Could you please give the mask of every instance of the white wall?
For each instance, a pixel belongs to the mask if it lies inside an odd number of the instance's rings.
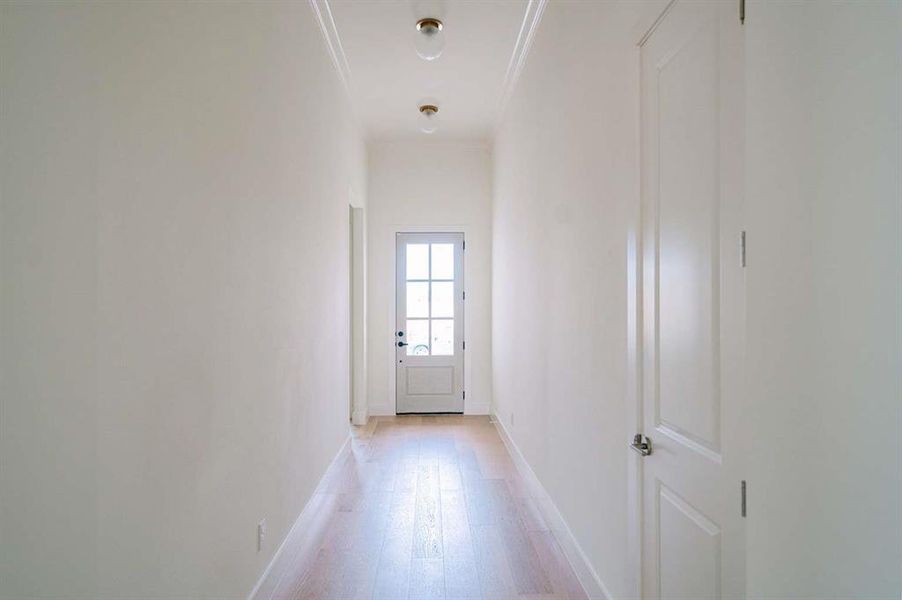
[[[368,243],[368,392],[370,415],[395,414],[394,380],[395,364],[395,233],[406,231],[428,231],[432,228],[446,227],[466,233],[465,272],[466,303],[465,312],[465,385],[466,391],[465,412],[469,414],[488,414],[491,397],[491,154],[486,145],[481,143],[444,142],[386,142],[371,144],[369,148]]]
[[[344,96],[307,3],[102,3],[6,3],[2,4],[0,154],[0,400],[0,597],[244,597],[251,589],[327,466],[346,438],[348,410],[348,188],[365,193],[365,151],[347,115]],[[262,553],[256,551],[256,524],[266,517],[268,533]]]
[[[550,2],[547,7],[531,51],[504,118],[494,147],[493,318],[494,410],[554,501],[603,585],[616,598],[631,596],[634,583],[629,565],[627,519],[628,416],[626,367],[627,345],[627,230],[638,199],[637,170],[638,61],[636,25],[651,2]]]
[[[750,457],[748,537],[749,597],[898,598],[902,595],[902,3],[891,1],[848,3],[755,2],[749,3],[746,22],[747,92],[748,358],[751,408],[748,412],[753,451]]]

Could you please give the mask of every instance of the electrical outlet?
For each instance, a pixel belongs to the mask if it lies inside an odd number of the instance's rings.
[[[259,552],[263,549],[263,544],[266,533],[266,520],[264,519],[258,523],[257,528],[257,551]]]

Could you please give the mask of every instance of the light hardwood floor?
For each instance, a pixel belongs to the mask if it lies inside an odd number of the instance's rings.
[[[257,598],[300,599],[431,599],[582,598],[586,596],[553,536],[525,491],[525,487],[499,435],[487,417],[439,416],[373,418],[366,427],[354,428],[351,454],[333,467],[313,501],[316,518],[311,526],[297,528]]]

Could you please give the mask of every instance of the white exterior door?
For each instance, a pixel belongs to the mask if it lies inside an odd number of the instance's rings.
[[[464,344],[463,233],[398,233],[397,237],[396,296],[397,300],[395,337],[396,363],[396,410],[397,414],[414,413],[462,413],[464,409]]]
[[[736,2],[675,0],[641,46],[642,194],[642,431],[651,441],[652,453],[642,459],[642,589],[644,598],[690,599],[739,598],[744,597],[744,529],[738,419],[744,328],[744,278],[742,260],[742,33]]]

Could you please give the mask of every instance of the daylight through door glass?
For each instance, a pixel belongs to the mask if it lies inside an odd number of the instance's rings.
[[[406,278],[409,280],[429,280],[429,244],[407,244],[406,263]]]
[[[429,355],[429,322],[425,319],[408,319],[406,323],[407,331],[407,355]]]
[[[454,280],[454,244],[448,243],[435,243],[431,245],[431,278],[435,280]]]
[[[455,287],[454,282],[454,243],[435,243],[431,244],[406,244],[406,300],[407,356],[421,355],[450,356],[454,354]]]

